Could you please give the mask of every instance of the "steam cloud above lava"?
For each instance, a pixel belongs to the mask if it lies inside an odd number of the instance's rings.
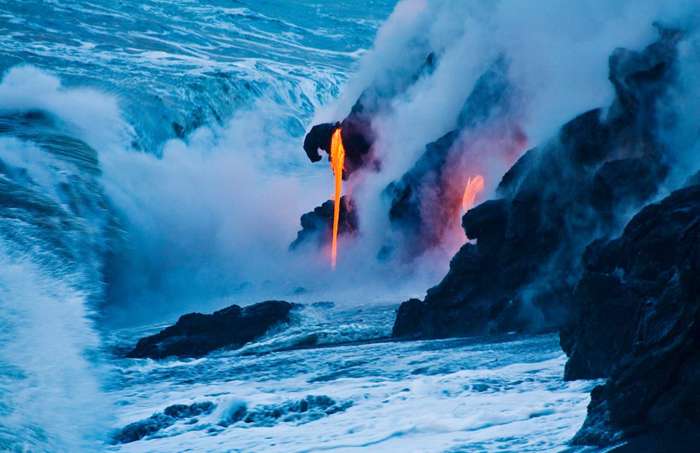
[[[560,126],[583,111],[610,104],[615,94],[608,78],[608,58],[617,46],[640,50],[655,39],[654,22],[693,29],[691,10],[697,9],[692,2],[630,1],[608,3],[543,0],[534,8],[526,2],[466,2],[406,0],[399,3],[336,101],[319,107],[310,126],[323,123],[333,125],[355,115],[365,121],[358,134],[368,140],[370,158],[347,175],[343,191],[350,195],[357,220],[357,234],[339,233],[337,266],[343,277],[325,276],[329,266],[328,249],[300,245],[292,252],[287,251],[299,228],[299,215],[333,198],[334,180],[326,165],[310,166],[301,151],[300,139],[269,125],[270,105],[256,113],[242,112],[223,128],[201,128],[185,139],[168,142],[160,160],[149,156],[109,157],[106,165],[115,199],[128,214],[130,235],[142,238],[144,246],[119,258],[144,268],[144,275],[171,275],[166,279],[122,283],[121,290],[148,300],[149,294],[230,296],[225,288],[238,287],[245,298],[293,295],[318,300],[330,286],[336,300],[394,300],[418,294],[445,275],[450,258],[467,239],[459,224],[465,200],[477,203],[493,198],[502,176],[524,151],[553,137]],[[691,97],[679,94],[669,108],[682,113],[666,141],[673,144],[688,171],[675,177],[680,180],[697,167],[696,153],[688,151],[698,130],[684,120],[700,110]],[[190,262],[196,279],[184,290],[168,263]],[[681,66],[681,79],[687,90],[696,90],[697,58],[687,58]],[[683,53],[697,56],[697,40],[681,49]],[[281,170],[280,161],[294,165],[295,171]],[[321,234],[332,235],[332,223]],[[155,226],[169,226],[156,235]],[[161,180],[156,187],[143,182]],[[282,150],[285,156],[269,153]]]

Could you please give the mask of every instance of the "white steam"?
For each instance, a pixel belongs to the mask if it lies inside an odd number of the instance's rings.
[[[183,141],[167,142],[161,159],[148,154],[112,153],[103,157],[108,191],[126,219],[129,246],[127,284],[124,294],[146,313],[175,314],[187,309],[205,310],[233,302],[249,303],[265,296],[313,301],[324,297],[355,303],[378,300],[398,301],[409,295],[417,295],[442,276],[458,243],[449,243],[412,264],[382,263],[375,259],[389,232],[386,201],[379,196],[383,189],[412,166],[427,144],[455,127],[460,109],[481,74],[501,55],[508,61],[508,77],[518,96],[504,124],[521,128],[530,147],[550,138],[564,122],[589,109],[608,105],[614,96],[608,77],[608,59],[615,47],[642,48],[655,39],[654,21],[670,22],[688,10],[690,3],[668,6],[659,1],[587,2],[541,1],[534,7],[531,2],[464,2],[409,0],[401,2],[378,34],[374,49],[363,57],[357,74],[349,81],[340,99],[318,111],[315,121],[342,119],[362,91],[371,86],[377,94],[388,93],[372,123],[379,136],[374,148],[383,163],[381,173],[366,173],[346,186],[359,206],[361,234],[341,240],[338,271],[329,272],[327,250],[289,253],[287,247],[300,227],[298,217],[332,196],[331,171],[322,162],[313,167],[304,159],[300,141],[278,126],[278,105],[263,99],[252,111],[240,112],[223,128],[202,128]],[[468,156],[486,177],[487,198],[514,159],[511,142],[498,140],[498,131],[474,132]],[[431,51],[438,59],[434,70],[416,77]]]
[[[250,303],[264,297],[316,300],[328,297],[355,303],[381,299],[395,301],[420,293],[443,274],[456,245],[451,243],[412,264],[383,263],[375,259],[389,231],[386,202],[379,193],[412,166],[427,144],[455,127],[460,109],[481,74],[501,55],[508,61],[508,78],[519,96],[504,124],[522,128],[530,147],[550,138],[563,123],[585,110],[610,104],[613,92],[608,77],[608,57],[617,46],[640,49],[655,39],[654,21],[673,24],[693,7],[691,2],[625,1],[608,3],[544,0],[535,4],[523,1],[510,2],[402,0],[379,32],[373,50],[365,54],[338,101],[318,110],[315,121],[340,120],[363,91],[371,86],[378,95],[386,94],[372,123],[378,135],[375,150],[382,162],[381,173],[366,173],[346,186],[358,204],[362,231],[357,237],[341,239],[338,270],[331,273],[326,250],[287,251],[299,228],[299,216],[331,197],[331,172],[324,162],[311,167],[301,149],[301,139],[281,127],[281,112],[295,106],[275,104],[271,99],[262,99],[252,110],[238,113],[223,127],[203,127],[184,139],[166,143],[161,157],[130,151],[126,128],[115,99],[92,90],[63,88],[55,78],[30,68],[12,69],[0,90],[0,105],[16,108],[31,106],[50,111],[81,131],[81,135],[101,152],[105,186],[123,220],[125,243],[121,253],[118,303],[154,316],[174,315],[190,309],[208,310],[231,302]],[[502,149],[513,145],[490,129],[481,136],[473,130],[467,160],[485,173],[487,198],[515,157]],[[417,76],[429,53],[436,55],[436,68]],[[692,142],[693,128],[689,121],[687,137]],[[686,69],[688,87],[694,86]]]

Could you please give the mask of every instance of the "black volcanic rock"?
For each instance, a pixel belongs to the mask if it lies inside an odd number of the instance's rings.
[[[236,348],[263,335],[272,327],[280,323],[289,321],[289,314],[295,304],[283,301],[266,301],[245,307],[233,305],[210,314],[192,313],[181,316],[175,324],[166,328],[157,334],[140,339],[134,349],[126,355],[131,358],[146,358],[161,359],[169,356],[188,357],[200,357],[212,351],[223,348]]]
[[[659,203],[647,206],[630,221],[621,237],[611,241],[597,240],[588,247],[584,256],[584,272],[574,294],[575,313],[569,327],[561,332],[562,345],[569,356],[564,377],[572,379],[607,377],[622,357],[632,352],[639,335],[640,317],[645,310],[657,312],[666,297],[676,298],[682,271],[692,264],[693,254],[698,246],[693,240],[700,227],[700,185],[693,185],[674,193]]]
[[[465,244],[452,260],[448,274],[437,286],[429,290],[421,308],[412,307],[410,312],[423,314],[420,321],[398,318],[394,330],[406,336],[441,337],[517,331],[555,330],[568,322],[569,307],[574,287],[581,272],[581,256],[587,244],[596,238],[613,236],[630,216],[654,196],[667,173],[663,144],[654,134],[661,120],[656,103],[674,79],[678,33],[660,30],[661,38],[642,52],[617,50],[610,59],[610,78],[618,96],[605,116],[602,109],[595,109],[578,116],[563,126],[555,139],[524,154],[504,176],[497,190],[501,198],[483,203],[465,214],[462,223],[467,236],[477,242]]]
[[[310,212],[306,213],[301,216],[301,224],[302,228],[298,233],[296,238],[290,245],[290,250],[294,250],[305,244],[316,244],[319,248],[331,243],[334,204],[332,200],[328,200],[321,205]],[[358,230],[358,220],[352,199],[346,196],[341,196],[340,211],[338,232],[339,236],[353,234]]]
[[[155,434],[161,430],[169,427],[181,420],[186,419],[197,420],[192,417],[207,415],[213,411],[216,406],[210,400],[191,404],[192,405],[178,404],[169,406],[162,412],[156,413],[147,418],[131,423],[115,433],[112,437],[112,444],[123,444],[137,441]]]
[[[311,162],[316,162],[321,161],[322,157],[319,151],[320,150],[330,153],[331,138],[333,133],[340,124],[326,123],[321,123],[323,124],[314,125],[305,137],[303,147],[308,157]]]
[[[344,179],[357,170],[368,167],[376,169],[380,166],[372,154],[372,145],[375,140],[375,134],[371,125],[373,117],[380,111],[388,109],[394,96],[402,92],[419,79],[422,75],[432,72],[436,63],[436,56],[431,52],[419,65],[415,73],[410,75],[392,74],[391,81],[378,79],[359,96],[348,115],[341,121],[314,125],[305,137],[303,148],[311,162],[317,162],[322,159],[320,151],[330,154],[330,150],[332,134],[337,128],[341,128],[342,141],[346,152],[343,175]]]
[[[398,233],[399,243],[386,245],[384,252],[398,248],[405,259],[410,259],[442,243],[448,224],[434,219],[450,219],[459,214],[464,186],[453,183],[452,178],[461,177],[456,170],[463,153],[469,151],[469,143],[490,128],[496,129],[501,140],[509,137],[513,142],[524,141],[524,136],[519,129],[513,127],[505,120],[515,101],[515,92],[508,79],[506,59],[499,58],[477,80],[472,91],[465,101],[458,118],[456,128],[426,146],[424,152],[406,173],[386,187],[382,195],[389,200],[390,207],[388,216],[392,230]]]
[[[303,147],[308,157],[311,162],[317,162],[323,158],[319,151],[323,151],[330,156],[331,138],[336,129],[341,128],[341,137],[345,153],[345,157],[343,173],[343,179],[347,179],[353,172],[369,165],[373,160],[371,148],[375,138],[371,125],[371,121],[375,110],[365,105],[374,103],[369,99],[370,93],[365,91],[357,100],[348,116],[340,122],[315,124],[305,137]]]
[[[374,140],[374,134],[371,129],[370,117],[362,112],[362,97],[356,104],[348,117],[339,123],[324,123],[313,126],[306,136],[303,147],[310,161],[317,162],[323,158],[318,150],[326,151],[330,158],[331,138],[336,129],[341,128],[341,137],[345,153],[343,180],[355,171],[366,166],[372,161],[371,150],[371,145]]]
[[[427,145],[425,151],[410,170],[398,180],[391,183],[385,188],[383,195],[390,199],[389,220],[393,230],[398,231],[402,237],[402,251],[409,256],[414,256],[431,247],[440,243],[442,234],[438,227],[444,224],[440,222],[427,222],[425,217],[428,213],[423,212],[421,200],[425,198],[424,190],[431,190],[441,202],[431,205],[438,209],[444,204],[444,200],[448,195],[442,188],[443,171],[446,166],[450,150],[460,136],[459,131],[451,131],[434,142]],[[434,211],[432,217],[440,217],[445,215]]]
[[[566,379],[609,376],[608,382],[593,391],[586,422],[574,439],[574,443],[604,446],[630,441],[618,451],[697,451],[700,421],[700,265],[700,185],[694,185],[675,192],[660,202],[646,207],[630,221],[621,237],[608,241],[595,241],[586,251],[584,274],[575,293],[576,315],[572,327],[562,333],[562,343],[570,356],[566,369]]]
[[[393,337],[407,338],[416,335],[416,333],[421,331],[420,324],[423,321],[426,314],[424,311],[425,304],[418,299],[413,298],[401,304],[397,312],[396,322],[394,324],[392,332]]]

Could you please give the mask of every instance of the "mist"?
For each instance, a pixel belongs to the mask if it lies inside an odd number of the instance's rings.
[[[589,109],[610,104],[614,94],[608,78],[608,57],[616,47],[641,48],[655,39],[654,22],[671,23],[691,6],[677,4],[671,7],[660,2],[619,2],[604,6],[583,1],[574,7],[563,1],[545,1],[534,8],[524,2],[514,4],[473,2],[467,7],[449,2],[406,1],[399,3],[388,21],[380,28],[374,47],[362,59],[335,102],[318,106],[312,122],[339,120],[361,93],[369,89],[377,109],[371,124],[378,137],[372,148],[381,161],[380,172],[365,171],[345,185],[359,206],[360,230],[358,236],[341,238],[338,270],[330,272],[327,249],[306,248],[291,254],[287,249],[299,228],[299,216],[332,196],[332,177],[326,162],[310,167],[301,150],[301,138],[283,129],[275,103],[264,102],[237,114],[222,127],[210,126],[198,129],[185,139],[166,142],[161,158],[150,154],[112,153],[104,157],[107,190],[122,216],[126,232],[125,250],[115,263],[116,276],[111,295],[116,305],[157,318],[190,309],[207,310],[235,302],[247,304],[262,298],[286,298],[301,302],[329,298],[351,304],[398,301],[421,293],[443,276],[451,257],[465,240],[458,217],[449,220],[451,232],[443,244],[409,263],[377,260],[377,252],[392,234],[387,217],[387,202],[380,195],[385,186],[405,173],[422,153],[425,145],[458,126],[458,114],[478,79],[493,62],[502,56],[507,63],[507,79],[516,95],[504,119],[494,127],[465,131],[454,156],[464,172],[484,172],[486,188],[477,201],[491,198],[502,175],[526,149],[548,141],[564,122]],[[527,142],[518,144],[499,136],[499,127],[520,129]],[[429,53],[436,55],[435,69],[423,74],[420,69]]]
[[[306,248],[292,253],[287,249],[300,227],[299,216],[331,197],[332,175],[325,161],[312,167],[305,159],[299,134],[286,128],[284,118],[293,104],[281,106],[269,98],[237,113],[222,125],[204,125],[184,138],[167,141],[159,152],[138,152],[131,147],[134,131],[117,97],[91,88],[64,88],[56,77],[31,67],[16,68],[7,73],[0,89],[0,99],[10,108],[47,110],[78,131],[82,138],[99,151],[105,188],[120,224],[121,239],[105,268],[108,318],[118,323],[167,318],[187,310],[205,311],[235,302],[246,304],[265,298],[286,298],[301,302],[328,299],[353,304],[395,302],[420,294],[444,275],[450,259],[465,240],[458,215],[446,220],[450,232],[444,243],[411,262],[378,260],[377,253],[393,235],[387,219],[388,204],[380,193],[414,164],[428,144],[458,127],[458,114],[479,78],[498,57],[507,61],[507,80],[516,96],[499,124],[464,131],[451,153],[461,175],[485,174],[485,189],[476,202],[491,198],[502,175],[526,149],[547,141],[565,121],[591,108],[608,105],[614,93],[607,77],[609,55],[616,47],[641,48],[654,40],[654,21],[669,23],[693,6],[691,2],[666,5],[661,2],[619,2],[607,5],[546,0],[534,8],[527,3],[460,2],[401,1],[378,33],[374,47],[361,58],[355,72],[339,90],[342,96],[326,105],[318,104],[311,123],[337,120],[347,113],[358,96],[369,89],[377,108],[371,124],[378,137],[372,147],[381,162],[381,171],[364,171],[345,185],[359,206],[360,234],[341,238],[338,269],[330,271],[327,249]],[[517,144],[499,134],[499,128],[516,128],[524,134],[526,142]],[[694,88],[694,62],[685,61],[682,80],[689,89]],[[680,122],[670,142],[684,136],[690,144],[696,131]],[[698,108],[689,101],[682,104],[680,118],[687,118]],[[437,57],[434,69],[421,72],[427,54]],[[679,153],[679,159],[693,160],[693,152]],[[687,55],[697,50],[688,44]]]

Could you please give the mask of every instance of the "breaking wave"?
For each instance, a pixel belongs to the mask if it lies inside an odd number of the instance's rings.
[[[446,270],[448,250],[427,258],[427,265],[388,268],[374,259],[378,239],[368,234],[335,273],[329,273],[326,257],[317,253],[288,254],[287,247],[299,229],[299,215],[324,200],[331,187],[329,169],[308,166],[300,145],[310,121],[345,115],[364,88],[376,81],[395,95],[394,81],[407,81],[431,51],[442,58],[434,72],[409,83],[375,122],[387,161],[381,174],[370,176],[356,194],[366,201],[364,230],[382,232],[384,207],[375,195],[412,165],[425,145],[451,129],[469,92],[486,65],[502,52],[510,56],[515,81],[524,94],[518,118],[530,141],[544,139],[568,117],[609,100],[611,90],[605,72],[609,51],[618,46],[640,47],[652,38],[651,19],[676,8],[661,8],[657,2],[623,2],[600,11],[549,1],[537,10],[476,3],[467,9],[450,2],[403,1],[379,29],[394,6],[392,1],[318,7],[313,1],[230,6],[184,2],[119,2],[111,7],[81,0],[69,6],[54,1],[48,6],[5,1],[0,7],[0,70],[0,443],[0,449],[59,451],[94,450],[111,426],[131,427],[124,449],[151,435],[167,450],[180,443],[173,436],[211,419],[189,439],[194,449],[221,430],[211,449],[239,434],[245,447],[264,449],[255,430],[312,422],[331,429],[330,442],[336,446],[406,446],[416,433],[431,442],[517,448],[516,437],[534,452],[537,435],[549,437],[546,448],[561,446],[580,422],[589,384],[561,383],[563,359],[551,337],[486,347],[460,343],[414,344],[372,343],[389,336],[396,301],[419,294]],[[306,302],[290,324],[239,350],[193,361],[118,362],[112,379],[106,379],[100,340],[113,328],[163,321],[186,311],[208,311],[235,302],[250,303],[270,296]],[[420,413],[426,402],[453,410],[446,420],[391,424],[394,414]],[[585,18],[558,40],[551,39],[582,10]],[[504,164],[498,163],[486,184],[491,191]],[[364,436],[351,445],[342,437],[355,429]],[[510,441],[494,433],[505,425],[514,433]],[[318,441],[311,429],[301,429],[310,446]],[[431,348],[449,348],[455,355],[449,360]],[[574,55],[571,44],[590,35]],[[376,426],[356,421],[368,416]],[[309,302],[332,299],[336,305]]]

